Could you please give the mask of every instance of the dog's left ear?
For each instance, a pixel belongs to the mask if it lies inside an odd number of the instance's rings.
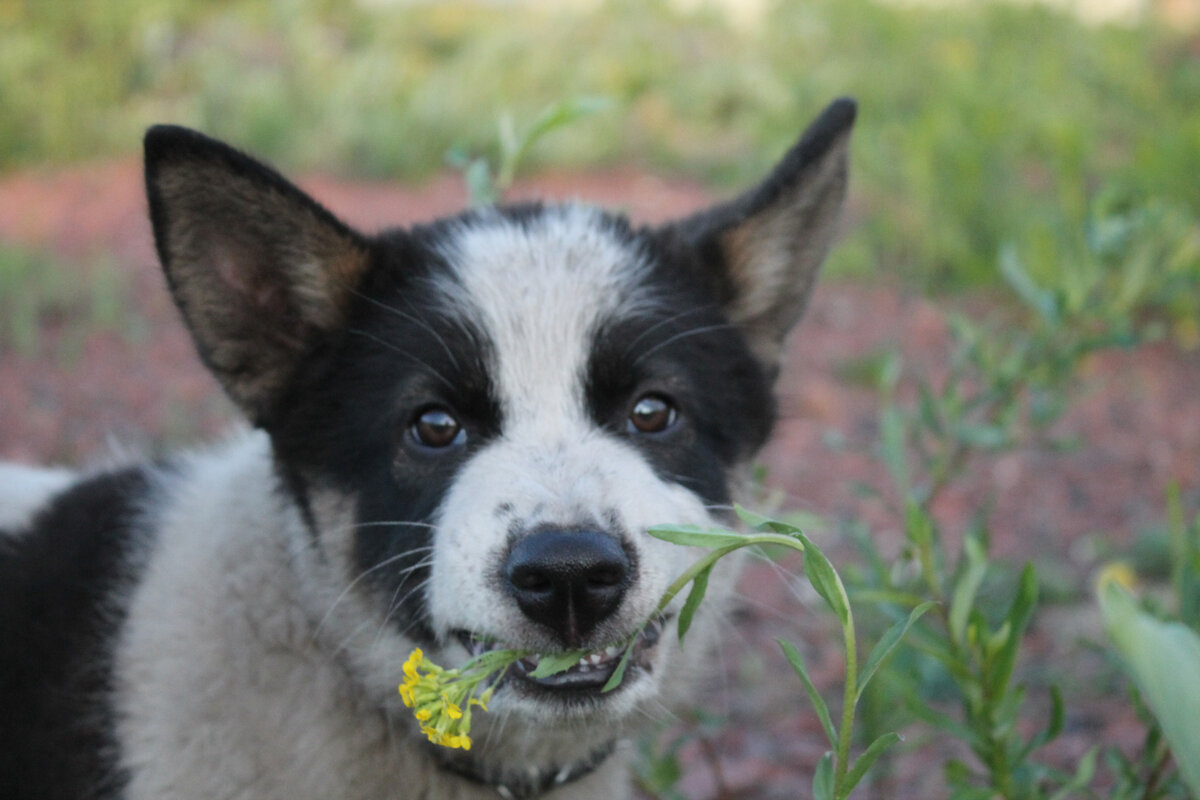
[[[786,335],[802,315],[819,267],[830,249],[846,190],[849,136],[857,113],[854,100],[843,98],[832,102],[810,126],[764,182],[732,201],[715,207],[670,226],[667,232],[678,236],[699,255],[704,280],[714,286],[729,319],[741,328],[752,350],[773,375],[778,368]]]

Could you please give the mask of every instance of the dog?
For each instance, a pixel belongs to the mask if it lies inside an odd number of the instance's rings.
[[[696,553],[646,535],[654,524],[732,525],[731,502],[775,421],[774,385],[789,330],[799,318],[832,241],[845,192],[855,102],[841,98],[824,110],[763,182],[736,198],[669,224],[646,228],[580,203],[499,205],[369,237],[349,227],[271,168],[234,148],[182,127],[154,126],[145,137],[145,179],[155,243],[169,288],[202,360],[251,425],[210,449],[99,470],[0,469],[0,798],[145,799],[613,798],[629,795],[627,737],[686,700],[720,638],[719,613],[737,571],[718,567],[684,644],[671,631],[681,599],[654,615],[661,594]],[[415,647],[448,668],[496,645],[546,653],[590,651],[574,668],[543,679],[513,668],[498,682],[487,713],[476,711],[469,752],[430,745],[398,694],[402,665]],[[641,630],[618,688],[602,693],[624,642]]]

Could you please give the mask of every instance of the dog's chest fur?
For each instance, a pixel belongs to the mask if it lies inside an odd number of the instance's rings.
[[[209,450],[85,475],[0,466],[0,700],[18,712],[0,720],[0,797],[131,798],[615,797],[626,792],[624,737],[685,698],[720,636],[718,607],[729,598],[734,572],[718,570],[684,648],[668,630],[680,602],[655,611],[663,591],[694,555],[645,534],[656,523],[725,523],[739,477],[768,436],[775,413],[771,387],[787,333],[803,309],[844,193],[846,146],[854,106],[832,105],[763,184],[732,202],[661,228],[635,229],[620,217],[577,205],[493,208],[371,237],[353,231],[267,167],[219,143],[183,129],[156,129],[147,136],[147,188],[158,249],[172,294],[206,364],[255,427]],[[548,680],[506,673],[485,713],[476,713],[471,753],[450,753],[429,743],[396,692],[401,664],[416,646],[447,666],[462,665],[478,650],[501,645],[540,653],[587,650],[587,662]],[[617,642],[632,642],[630,668],[616,692],[599,691],[617,663],[608,653]]]

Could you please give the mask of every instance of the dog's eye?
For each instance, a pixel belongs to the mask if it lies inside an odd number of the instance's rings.
[[[440,449],[464,443],[466,439],[466,432],[454,415],[442,407],[430,407],[421,412],[415,419],[411,428],[411,433],[416,442],[428,448]]]
[[[673,403],[667,398],[661,395],[652,393],[643,396],[635,403],[630,413],[628,421],[629,431],[639,433],[657,433],[665,431],[675,424],[677,417],[677,412]]]

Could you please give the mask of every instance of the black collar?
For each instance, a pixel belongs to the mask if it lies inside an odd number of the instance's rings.
[[[438,756],[439,767],[443,770],[476,784],[492,788],[504,800],[533,800],[556,788],[573,782],[590,774],[600,767],[616,749],[617,742],[613,740],[590,753],[584,758],[569,764],[542,769],[534,767],[510,770],[484,770],[470,758]]]

